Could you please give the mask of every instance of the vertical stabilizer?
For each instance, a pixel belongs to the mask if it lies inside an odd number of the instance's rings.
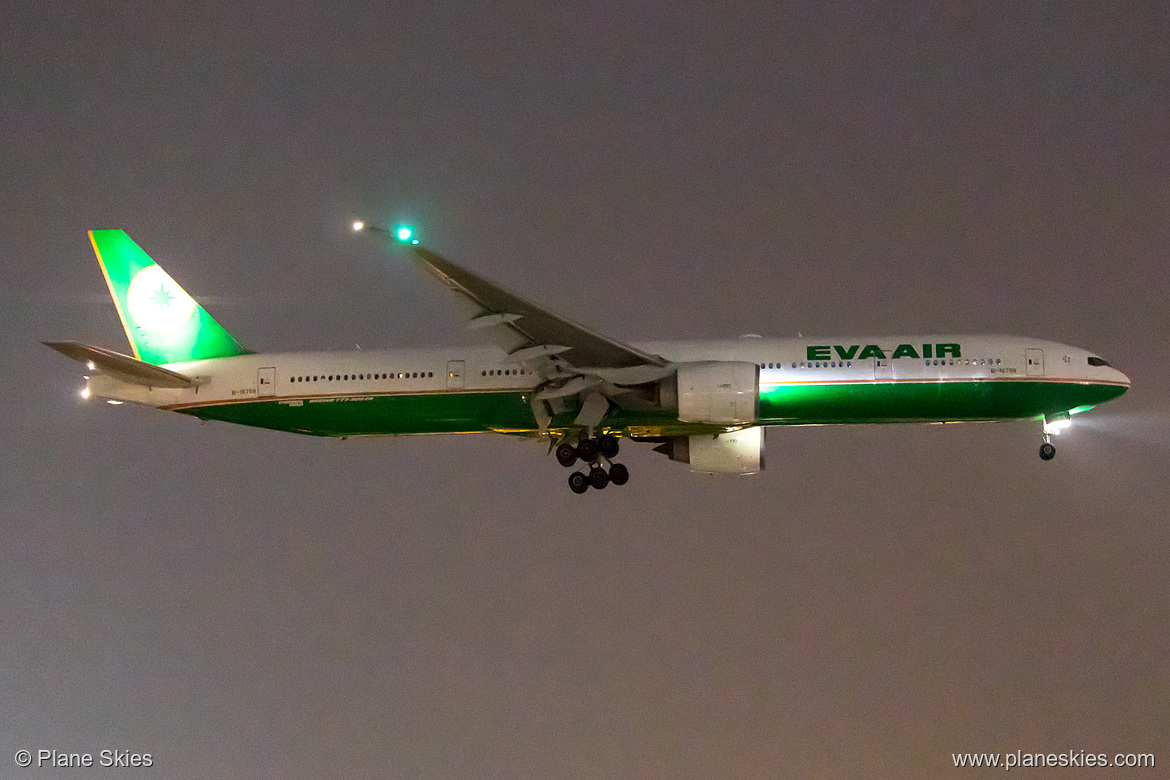
[[[132,240],[121,230],[95,230],[88,233],[135,357],[154,365],[193,360],[241,355],[248,352]]]

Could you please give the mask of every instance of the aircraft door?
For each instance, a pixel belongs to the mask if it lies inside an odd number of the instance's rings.
[[[1044,354],[1042,349],[1032,348],[1026,349],[1026,372],[1027,376],[1044,376]]]
[[[890,359],[875,359],[874,366],[874,378],[879,381],[893,379],[893,361]]]
[[[275,367],[264,367],[258,369],[257,388],[257,395],[260,397],[273,397],[275,394]]]
[[[465,385],[464,373],[465,369],[465,361],[457,360],[453,360],[447,362],[447,389],[463,389]]]

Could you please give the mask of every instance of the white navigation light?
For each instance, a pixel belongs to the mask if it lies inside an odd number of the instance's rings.
[[[80,391],[80,397],[87,400],[90,396],[90,390],[87,386]]]
[[[354,232],[361,232],[364,228],[364,222],[360,221],[355,221],[352,226]]]
[[[411,240],[413,233],[412,229],[407,226],[401,226],[397,229],[396,233],[398,240],[404,242]],[[417,244],[417,241],[413,242]]]

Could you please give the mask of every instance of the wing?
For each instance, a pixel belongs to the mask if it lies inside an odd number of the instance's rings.
[[[529,302],[409,239],[409,230],[399,231],[399,243],[467,305],[471,329],[485,329],[516,365],[521,363],[543,379],[529,400],[541,434],[549,431],[554,415],[574,408],[579,411],[571,426],[575,429],[594,430],[609,413],[611,402],[621,406],[643,403],[636,387],[663,379],[676,369],[666,360],[600,334]],[[386,230],[357,221],[353,229],[391,236]]]
[[[575,369],[618,369],[645,366],[666,366],[666,360],[600,334],[540,307],[417,244],[404,245],[426,269],[472,306],[469,327],[484,330],[518,363],[532,363],[546,358],[554,362],[562,362]]]

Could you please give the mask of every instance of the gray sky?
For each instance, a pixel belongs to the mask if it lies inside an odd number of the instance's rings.
[[[1170,235],[1170,20],[1163,4],[908,4],[352,3],[201,4],[150,1],[97,12],[87,4],[5,4],[0,25],[0,337],[3,345],[0,504],[0,776],[79,778],[78,771],[16,770],[18,748],[152,753],[156,777],[672,778],[937,777],[952,773],[952,752],[1150,752],[1170,764],[1170,607],[1167,362]],[[79,370],[38,343],[67,337],[127,349],[84,231],[122,227],[249,347],[262,350],[475,343],[442,290],[345,228],[354,217],[412,221],[436,250],[616,339],[940,331],[1020,333],[1085,346],[1109,359],[1134,380],[1126,397],[1077,420],[1051,464],[1037,459],[1037,424],[772,429],[766,473],[752,478],[702,478],[640,446],[624,448],[631,484],[575,497],[543,446],[490,436],[335,442],[207,423],[147,410],[79,402]]]

